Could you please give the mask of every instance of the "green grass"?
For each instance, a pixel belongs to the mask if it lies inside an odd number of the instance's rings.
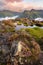
[[[4,29],[0,29],[0,32],[15,32],[15,29],[13,28],[8,28]]]
[[[9,28],[11,29],[6,29],[5,32],[14,32],[16,30],[13,28]]]
[[[24,26],[28,26],[28,24],[26,22],[22,24],[24,24]]]
[[[38,43],[41,47],[42,51],[43,49],[43,40],[42,42],[43,34],[43,29],[39,28],[40,27],[36,27],[34,28],[29,28],[19,30],[21,31],[25,31],[33,37],[36,41],[37,43],[38,41]]]
[[[36,41],[40,44],[42,51],[43,49],[43,41],[40,39],[43,38],[43,29],[39,28],[40,27],[37,27],[33,28],[28,28],[24,30],[27,31]]]
[[[33,36],[37,38],[39,38],[43,37],[43,29],[37,28],[38,27],[34,28],[27,28],[26,31],[28,32]]]
[[[39,28],[40,27],[37,27],[33,28],[29,28],[25,29],[26,31],[30,33],[33,37],[38,38],[39,38],[43,37],[43,29]]]
[[[25,31],[31,35],[31,36],[37,40],[41,39],[43,36],[43,29],[42,29],[38,27],[33,27],[35,28],[31,28],[21,29],[21,31]]]
[[[17,25],[21,25],[23,23],[19,21],[18,20]]]

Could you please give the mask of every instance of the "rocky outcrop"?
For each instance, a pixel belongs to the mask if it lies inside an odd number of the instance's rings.
[[[4,22],[4,25],[1,25],[0,29],[2,29],[3,30],[4,29],[4,32],[3,31],[0,32],[0,61],[1,63],[0,63],[2,65],[2,64],[5,64],[5,65],[13,65],[14,64],[14,65],[22,65],[22,64],[25,65],[26,63],[28,65],[30,64],[30,65],[36,64],[37,61],[39,60],[39,55],[41,50],[40,48],[40,46],[36,41],[29,33],[23,30],[21,31],[21,30],[20,31],[14,31],[14,27],[10,25],[12,25],[12,22],[10,22],[9,23],[7,22],[8,23]],[[11,24],[10,23],[11,23]],[[7,29],[8,29],[8,30]],[[6,30],[7,30],[7,31]]]
[[[40,54],[40,47],[37,42],[31,37],[31,35],[23,31],[23,32],[16,32],[17,33],[10,36],[8,40],[9,42],[13,42],[15,39],[16,43],[14,42],[14,44],[16,44],[17,46],[14,46],[12,50],[13,51],[13,58],[15,56],[14,60],[16,58],[16,55],[18,57],[18,60],[16,59],[17,61],[20,62],[20,65],[22,63],[24,64],[25,63],[25,61],[27,61],[28,64],[30,61],[33,62],[38,60],[39,54]],[[13,50],[15,49],[16,50],[16,53],[15,54]],[[20,60],[20,58],[22,59]],[[19,49],[17,50],[17,49]],[[21,61],[21,60],[23,60]],[[28,61],[28,60],[30,60]],[[13,44],[13,43],[12,43]],[[26,59],[26,60],[25,59]],[[24,61],[24,62],[23,62]]]

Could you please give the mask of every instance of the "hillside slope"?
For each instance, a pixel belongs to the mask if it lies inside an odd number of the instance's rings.
[[[7,10],[2,10],[4,11],[0,11],[0,17],[8,17],[6,16],[10,17],[15,16],[21,14],[18,12],[14,12]]]
[[[30,10],[25,10],[20,16],[21,18],[25,18],[34,19],[38,17],[42,17],[43,19],[43,10],[37,10],[31,9],[33,10],[28,11]]]

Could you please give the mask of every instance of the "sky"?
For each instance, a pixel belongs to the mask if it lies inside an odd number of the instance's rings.
[[[43,0],[0,0],[0,10],[8,10],[20,12],[25,10],[38,9],[43,9]]]

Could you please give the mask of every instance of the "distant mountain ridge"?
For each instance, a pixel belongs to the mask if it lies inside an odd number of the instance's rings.
[[[24,18],[34,19],[39,17],[40,19],[40,17],[43,18],[43,10],[37,10],[31,9],[33,10],[28,11],[30,10],[25,10],[20,16],[21,18],[25,17]]]
[[[7,10],[2,10],[4,11],[0,11],[0,17],[8,17],[6,16],[10,17],[15,16],[20,14],[20,12],[15,12]]]
[[[33,10],[26,10],[23,12],[15,12],[7,10],[0,11],[0,17],[6,17],[6,16],[10,17],[14,16],[19,15],[19,18],[25,18],[34,19],[40,17],[38,18],[43,18],[43,10],[37,10],[31,9]]]

